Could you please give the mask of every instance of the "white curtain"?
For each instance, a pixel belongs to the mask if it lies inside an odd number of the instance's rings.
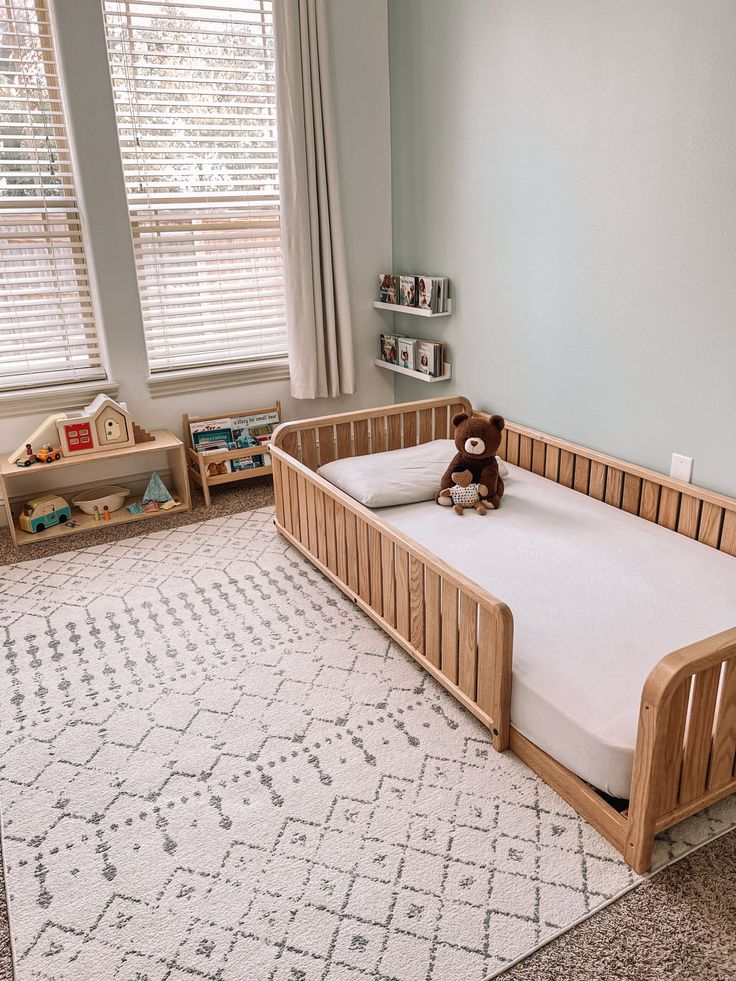
[[[337,169],[337,156],[329,30],[326,0],[274,0],[278,134],[282,233],[286,278],[288,342],[292,395],[297,398],[334,397],[355,392],[351,319]]]

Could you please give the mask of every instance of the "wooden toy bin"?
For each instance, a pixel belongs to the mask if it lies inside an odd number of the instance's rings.
[[[210,488],[222,484],[232,483],[272,474],[272,466],[266,466],[224,474],[210,476],[207,471],[209,464],[252,456],[258,456],[270,452],[270,443],[246,449],[224,450],[220,452],[203,454],[194,450],[190,428],[190,423],[208,422],[222,418],[224,413],[206,417],[192,417],[185,413],[183,417],[183,429],[186,451],[189,477],[191,482],[201,487],[206,508],[211,507],[211,497]],[[230,416],[256,415],[275,411],[281,421],[281,403],[277,402],[265,408],[253,409],[229,413]]]

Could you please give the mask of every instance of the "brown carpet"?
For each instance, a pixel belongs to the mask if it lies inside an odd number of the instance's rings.
[[[505,981],[691,981],[732,981],[736,976],[736,833],[731,833],[672,866],[504,974]],[[200,494],[195,495],[192,512],[147,520],[143,526],[134,524],[97,530],[23,549],[14,549],[6,528],[0,536],[0,565],[121,539],[146,532],[267,506],[273,503],[272,487],[268,478],[257,478],[240,485],[225,485],[213,495],[213,506],[206,511]],[[3,880],[3,865],[0,859],[0,981],[13,981]]]

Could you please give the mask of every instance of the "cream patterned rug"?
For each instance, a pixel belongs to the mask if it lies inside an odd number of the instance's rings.
[[[607,843],[511,754],[494,754],[484,729],[274,531],[270,508],[10,566],[0,576],[0,797],[17,981],[367,981],[481,981],[605,904],[639,881]],[[655,852],[658,867],[736,824],[733,798],[661,836]]]

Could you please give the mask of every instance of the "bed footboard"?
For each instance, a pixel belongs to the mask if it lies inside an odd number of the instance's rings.
[[[320,464],[342,457],[395,448],[450,435],[452,413],[471,408],[465,400],[442,399],[432,403],[424,402],[285,424],[273,434],[272,452],[277,528],[284,535],[491,731],[493,747],[500,751],[508,748],[513,630],[512,614],[505,604],[447,566],[314,472]]]
[[[639,873],[650,867],[654,835],[736,791],[736,627],[728,630],[665,656],[651,672],[643,690],[624,854],[628,863]]]

